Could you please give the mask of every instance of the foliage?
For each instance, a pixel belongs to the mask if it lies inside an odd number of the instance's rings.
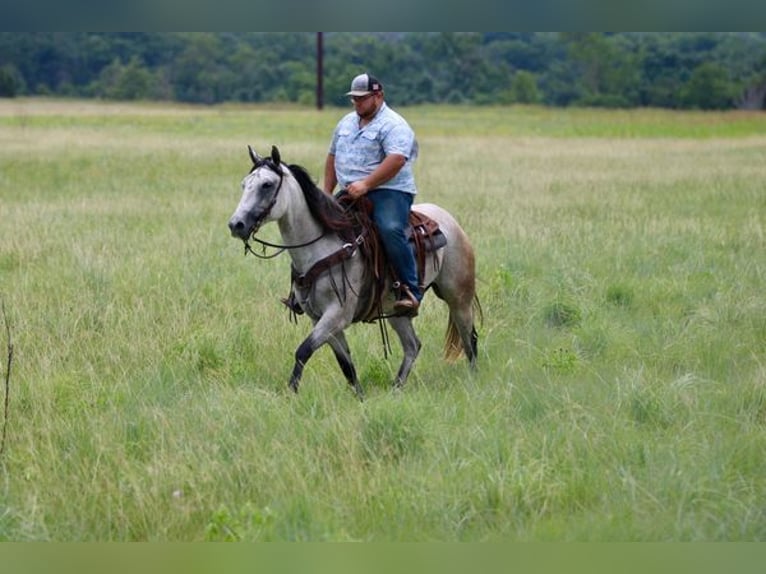
[[[712,62],[705,62],[696,67],[693,71],[690,78],[681,93],[681,100],[688,107],[694,107],[702,109],[725,109],[731,107],[734,95],[731,84],[727,79],[725,69],[719,64]]]
[[[15,97],[20,90],[20,83],[18,78],[18,74],[15,68],[12,64],[7,64],[0,67],[0,97]]]
[[[442,33],[325,33],[324,92],[327,104],[345,106],[348,80],[362,70],[373,71],[389,88],[388,97],[399,106],[423,103],[470,103],[477,104],[542,103],[555,106],[650,107],[717,109],[745,106],[751,109],[766,107],[763,86],[766,33]],[[295,102],[307,105],[316,100],[316,41],[312,33],[182,33],[4,32],[0,34],[0,95],[62,95],[124,100],[170,100],[209,104],[227,101],[254,102]]]
[[[510,103],[535,104],[541,102],[541,96],[537,84],[537,77],[531,72],[521,70],[516,73],[513,78],[511,88],[511,94]]]

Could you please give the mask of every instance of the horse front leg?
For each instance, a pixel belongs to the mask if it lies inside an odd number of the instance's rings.
[[[404,316],[395,316],[388,319],[398,336],[403,350],[403,359],[398,372],[394,383],[395,387],[400,388],[404,386],[421,348],[421,343],[415,333],[411,318]]]
[[[297,394],[305,365],[317,349],[340,334],[342,338],[343,331],[348,325],[348,321],[339,313],[325,313],[317,322],[309,336],[297,347],[295,354],[295,362],[289,385],[292,390]],[[350,353],[346,353],[347,362],[350,367],[351,371],[343,373],[348,377],[350,373],[356,379],[356,374],[350,359]],[[358,381],[356,381],[355,391],[358,385]],[[343,362],[340,368],[344,368]]]
[[[344,332],[340,332],[333,337],[329,338],[328,343],[332,348],[338,363],[345,376],[348,383],[353,389],[358,399],[363,401],[364,395],[363,390],[358,380],[357,373],[351,358],[350,348],[347,343]]]
[[[314,352],[319,347],[314,342],[312,334],[303,341],[296,350],[294,368],[290,379],[289,386],[297,394],[305,365]]]

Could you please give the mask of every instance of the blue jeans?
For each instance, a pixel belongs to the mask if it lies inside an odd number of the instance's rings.
[[[405,232],[409,224],[409,213],[413,200],[413,195],[408,193],[384,188],[380,188],[369,192],[367,196],[373,204],[373,218],[378,230],[388,259],[392,265],[399,281],[408,286],[413,295],[420,301],[423,297],[418,284],[418,275],[414,251],[406,237]]]

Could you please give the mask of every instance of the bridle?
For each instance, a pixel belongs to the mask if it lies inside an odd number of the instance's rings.
[[[264,219],[268,216],[275,205],[284,180],[284,173],[279,165],[270,158],[264,159],[254,155],[253,159],[254,165],[249,174],[251,174],[260,168],[265,166],[275,172],[279,177],[279,181],[270,202],[267,207],[256,221],[248,239],[243,239],[245,256],[249,253],[260,259],[272,259],[282,254],[285,250],[294,249],[305,247],[317,242],[327,234],[325,230],[317,237],[309,241],[303,243],[290,245],[278,244],[273,243],[260,239],[255,236],[261,225]],[[253,250],[249,243],[249,239],[263,246],[261,255]],[[266,247],[274,248],[278,251],[270,255],[265,254]]]

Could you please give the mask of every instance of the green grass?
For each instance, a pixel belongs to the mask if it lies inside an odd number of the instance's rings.
[[[23,100],[0,101],[0,294],[8,310],[15,347],[6,451],[0,460],[0,540],[117,541],[285,540],[446,541],[520,540],[661,541],[766,539],[766,302],[765,296],[766,116],[761,114],[641,111],[550,110],[541,108],[416,107],[404,111],[420,138],[421,156],[416,168],[422,200],[437,202],[456,214],[477,247],[480,298],[484,309],[478,374],[440,359],[447,311],[437,299],[428,297],[416,324],[424,348],[404,392],[390,389],[401,353],[385,360],[377,326],[355,325],[347,334],[368,400],[357,402],[327,348],[310,360],[297,397],[286,389],[295,349],[309,329],[305,318],[295,327],[278,301],[289,289],[289,261],[246,258],[225,227],[248,167],[247,143],[264,152],[277,143],[286,162],[303,164],[319,179],[331,130],[343,110],[228,106],[208,108]],[[263,236],[276,240],[276,228],[266,227]],[[7,362],[1,336],[0,367]]]

